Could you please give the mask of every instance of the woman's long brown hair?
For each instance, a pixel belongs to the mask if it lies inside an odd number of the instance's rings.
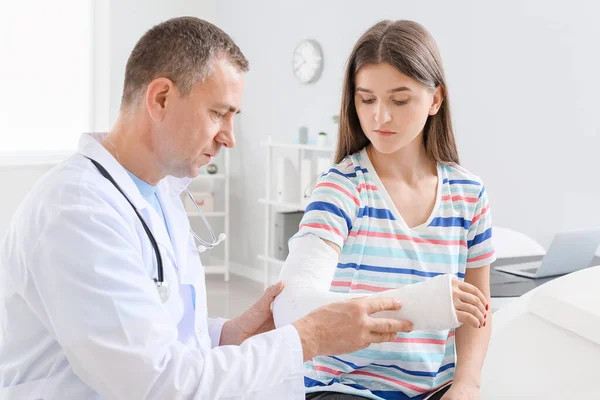
[[[364,33],[354,47],[348,60],[344,81],[339,122],[339,135],[336,152],[335,162],[339,163],[346,157],[361,150],[370,143],[360,124],[354,101],[355,93],[355,80],[357,72],[365,65],[387,63],[393,66],[402,73],[431,89],[441,88],[444,99],[437,113],[429,116],[423,131],[425,147],[430,158],[436,162],[460,164],[454,136],[444,70],[438,48],[433,38],[423,26],[413,21],[400,20],[379,22]]]

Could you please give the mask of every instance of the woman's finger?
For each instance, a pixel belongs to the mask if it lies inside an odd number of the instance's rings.
[[[476,296],[477,296],[484,306],[484,307],[487,312],[488,308],[488,300],[485,296],[481,291],[480,289],[473,285],[463,281],[459,284],[459,287],[462,291],[470,293]]]
[[[485,305],[481,303],[480,299],[476,296],[472,294],[464,292],[462,292],[459,296],[459,298],[462,302],[470,304],[476,307],[481,315],[482,319],[485,315],[486,313]]]
[[[485,321],[485,315],[480,312],[479,308],[469,303],[465,302],[461,302],[456,306],[456,310],[459,311],[465,312],[470,314],[478,321],[477,326],[482,325]]]
[[[469,313],[464,311],[461,311],[457,310],[457,317],[460,322],[464,324],[469,325],[475,328],[479,328],[480,326],[479,320]]]

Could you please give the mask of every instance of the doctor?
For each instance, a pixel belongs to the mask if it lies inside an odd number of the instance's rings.
[[[229,36],[213,25],[192,17],[172,19],[154,27],[139,40],[127,62],[121,108],[117,121],[108,135],[82,135],[77,153],[45,175],[23,201],[12,222],[0,248],[0,399],[304,399],[303,362],[317,355],[349,353],[376,342],[391,341],[397,332],[411,330],[410,322],[370,318],[371,313],[400,308],[394,299],[358,299],[321,308],[292,324],[275,330],[269,305],[283,287],[281,283],[267,289],[263,296],[241,316],[230,321],[208,318],[203,270],[180,196],[190,179],[224,147],[234,147],[233,116],[240,111],[244,72],[248,71],[248,62]]]

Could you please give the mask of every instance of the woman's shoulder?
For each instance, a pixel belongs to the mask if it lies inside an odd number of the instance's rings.
[[[478,186],[483,189],[483,182],[481,178],[477,175],[469,171],[463,167],[457,164],[451,163],[444,163],[440,165],[443,172],[444,184],[448,184],[450,185],[459,187],[464,185],[473,187],[474,186]]]
[[[328,170],[322,172],[322,179],[328,180],[330,179],[347,181],[353,185],[358,185],[359,183],[361,173],[364,168],[361,165],[359,152],[344,158],[341,162],[332,164]]]

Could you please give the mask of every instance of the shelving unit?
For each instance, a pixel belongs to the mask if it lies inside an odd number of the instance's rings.
[[[213,226],[212,221],[219,219],[223,219],[224,230],[223,231],[227,236],[226,240],[215,247],[214,251],[218,251],[223,245],[224,256],[222,264],[215,265],[209,264],[204,266],[205,274],[223,274],[225,282],[229,281],[230,277],[230,184],[230,150],[224,149],[221,154],[224,156],[224,171],[220,171],[216,174],[200,174],[193,181],[223,181],[223,188],[224,206],[222,210],[203,213],[209,223]],[[201,216],[199,212],[195,211],[188,211],[187,214],[191,221],[195,221],[197,219],[201,221]],[[217,238],[221,231],[214,230],[215,235]],[[212,250],[208,250],[207,253],[201,253],[200,256],[202,260],[203,254],[207,254]],[[211,237],[202,237],[207,241]]]
[[[265,175],[266,179],[265,197],[257,201],[265,206],[265,238],[264,253],[258,255],[258,259],[264,263],[264,285],[266,289],[269,285],[270,266],[273,265],[280,267],[284,264],[284,261],[276,258],[271,255],[272,234],[271,219],[272,213],[277,210],[286,211],[303,211],[305,207],[298,198],[298,203],[292,202],[281,202],[271,198],[273,186],[273,163],[272,157],[276,150],[281,149],[296,150],[298,153],[298,166],[309,151],[328,154],[332,159],[335,149],[330,146],[325,147],[316,145],[280,143],[273,142],[269,135],[267,142],[261,142],[261,146],[266,148],[266,171]],[[303,191],[302,184],[300,179],[298,183],[301,194]]]

